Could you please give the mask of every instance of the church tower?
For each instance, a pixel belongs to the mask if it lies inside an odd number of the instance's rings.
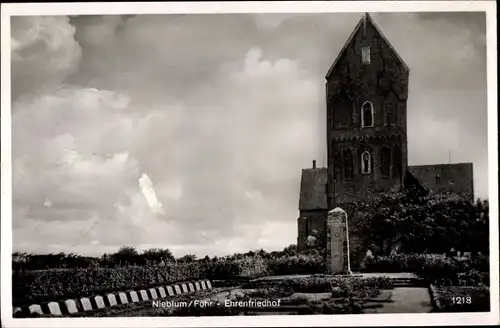
[[[369,14],[365,14],[361,19],[337,58],[326,75],[327,133],[328,156],[327,201],[329,210],[350,200],[366,199],[369,193],[403,185],[407,168],[407,127],[406,123],[409,69],[375,24]]]

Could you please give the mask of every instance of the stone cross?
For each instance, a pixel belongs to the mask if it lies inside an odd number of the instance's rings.
[[[326,259],[327,273],[330,274],[340,273],[347,274],[352,274],[350,268],[349,247],[347,217],[347,213],[342,209],[338,207],[328,212],[327,221]]]

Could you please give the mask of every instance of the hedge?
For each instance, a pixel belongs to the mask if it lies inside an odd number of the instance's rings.
[[[76,297],[91,296],[95,294],[138,288],[146,288],[184,280],[196,279],[200,277],[200,268],[196,263],[178,265],[154,266],[135,266],[112,268],[101,268],[71,269],[63,270],[59,269],[28,271],[13,274],[13,298],[14,306],[18,306],[54,300],[64,297]]]
[[[394,287],[391,279],[387,277],[361,278],[355,277],[339,277],[323,275],[314,275],[309,277],[293,277],[281,279],[263,279],[251,281],[242,286],[243,289],[271,289],[276,288],[293,290],[293,292],[312,293],[332,292],[339,288],[345,290],[381,289],[390,289]]]
[[[59,269],[40,270],[17,272],[13,273],[13,300],[14,306],[19,306],[46,302],[63,298],[71,298],[89,296],[104,293],[122,291],[130,289],[148,288],[180,281],[199,279],[233,279],[245,277],[253,278],[265,275],[267,266],[260,256],[235,260],[222,260],[214,262],[197,262],[178,264],[168,264],[164,266],[130,266],[111,268]]]
[[[363,267],[363,272],[412,272],[424,279],[428,284],[445,285],[472,286],[489,286],[489,263],[487,258],[477,259],[463,259],[432,254],[399,254],[397,255],[370,257],[364,260]]]
[[[323,257],[319,255],[308,255],[298,254],[300,255],[288,256],[273,258],[268,260],[268,272],[273,275],[305,274],[323,273],[326,269],[325,265],[325,261]]]

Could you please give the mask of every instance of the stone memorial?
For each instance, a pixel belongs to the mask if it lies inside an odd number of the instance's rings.
[[[148,301],[149,299],[148,295],[146,290],[140,290],[140,293],[142,301]]]
[[[191,292],[195,292],[194,285],[192,283],[188,283],[189,291]]]
[[[80,302],[82,306],[82,309],[85,311],[89,311],[93,309],[89,298],[82,298],[81,297]]]
[[[196,291],[197,291],[201,290],[201,286],[199,282],[195,282],[195,287]]]
[[[135,303],[140,301],[139,300],[137,293],[134,291],[130,291],[129,293],[131,301],[131,302]]]
[[[166,287],[168,295],[170,296],[174,296],[175,294],[174,290],[173,290],[172,286],[168,286]]]
[[[95,296],[94,299],[96,303],[98,309],[101,309],[106,307],[104,301],[103,297],[101,296]]]
[[[160,296],[160,298],[165,298],[167,296],[165,291],[164,287],[159,287],[158,289]]]
[[[186,284],[182,284],[181,288],[182,286],[182,292],[184,293],[188,293],[188,289]]]
[[[120,302],[121,304],[125,304],[129,303],[127,297],[127,296],[125,292],[120,292],[119,295]]]
[[[68,313],[70,314],[77,313],[78,311],[77,306],[75,301],[71,299],[69,299],[64,302],[66,306],[67,310]]]
[[[108,294],[107,297],[108,301],[111,307],[112,306],[116,306],[118,304],[116,298],[117,297],[113,294]]]
[[[352,274],[350,268],[349,248],[347,214],[343,209],[338,207],[328,212],[326,226],[327,230],[326,247],[326,265],[328,274]]]
[[[43,315],[44,313],[43,314],[41,306],[37,304],[34,304],[29,306],[29,312],[32,314],[36,314],[34,313],[38,314]]]
[[[151,296],[152,300],[154,300],[158,298],[156,291],[156,289],[152,288],[150,289],[149,289]]]
[[[49,302],[48,305],[49,311],[51,315],[60,316],[62,315],[62,313],[58,302]]]
[[[209,280],[207,280],[205,281],[207,288],[208,289],[212,289],[212,288],[211,284]]]
[[[206,290],[207,288],[206,283],[205,285],[205,281],[201,281],[202,290]]]
[[[182,292],[179,286],[180,285],[175,285],[174,287],[176,295],[177,294],[178,296],[178,294],[182,294]]]

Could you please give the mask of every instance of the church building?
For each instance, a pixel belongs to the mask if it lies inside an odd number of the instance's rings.
[[[325,232],[325,222],[328,211],[349,201],[365,199],[368,193],[380,193],[395,187],[415,187],[427,193],[438,192],[446,192],[464,195],[473,201],[473,163],[442,164],[417,166],[408,166],[407,121],[407,108],[409,68],[384,36],[369,14],[365,14],[360,20],[338,56],[326,74],[326,109],[327,167],[317,167],[314,160],[311,168],[302,170],[299,202],[298,235],[297,244],[299,251],[307,248],[308,235]]]

